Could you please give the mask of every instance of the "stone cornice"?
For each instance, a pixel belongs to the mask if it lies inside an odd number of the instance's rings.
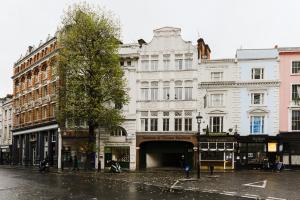
[[[234,87],[239,88],[243,87],[254,86],[258,86],[275,87],[279,87],[280,85],[280,81],[278,80],[268,80],[264,81],[224,81],[206,82],[202,82],[198,84],[198,89],[208,88],[212,88],[227,87],[225,88]]]

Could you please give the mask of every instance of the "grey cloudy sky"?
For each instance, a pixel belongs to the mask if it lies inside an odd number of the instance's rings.
[[[234,57],[236,48],[267,48],[274,47],[275,43],[281,46],[300,46],[300,1],[296,0],[87,0],[87,2],[102,6],[111,11],[120,19],[122,27],[122,38],[123,42],[135,42],[141,38],[150,41],[152,37],[152,30],[164,26],[173,26],[182,28],[182,35],[185,40],[189,40],[195,43],[199,35],[209,44],[212,51],[212,58],[221,58]],[[40,40],[45,40],[48,34],[53,34],[60,22],[63,11],[67,6],[80,1],[72,0],[8,0],[0,2],[0,97],[12,92],[12,83],[11,79],[13,64],[21,55],[25,53],[28,45],[38,45]]]

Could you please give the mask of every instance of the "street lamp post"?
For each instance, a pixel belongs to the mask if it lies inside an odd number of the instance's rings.
[[[200,111],[196,117],[197,123],[198,125],[197,138],[198,149],[197,154],[198,159],[197,164],[197,177],[199,180],[200,176],[200,127],[201,121],[203,117],[200,115]]]

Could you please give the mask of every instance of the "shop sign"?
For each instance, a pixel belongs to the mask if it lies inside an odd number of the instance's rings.
[[[261,137],[252,137],[252,140],[255,142],[265,142],[265,138]]]
[[[268,152],[277,152],[277,143],[268,143]]]
[[[225,132],[220,132],[218,133],[210,133],[207,135],[212,136],[228,136],[229,134]]]

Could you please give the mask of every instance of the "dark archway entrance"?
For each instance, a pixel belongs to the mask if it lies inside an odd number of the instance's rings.
[[[189,164],[192,168],[193,164],[193,160],[194,156],[193,149],[193,144],[188,142],[176,141],[153,141],[149,142],[145,142],[140,145],[140,168],[151,168],[174,167],[178,168],[183,167],[184,164]]]

